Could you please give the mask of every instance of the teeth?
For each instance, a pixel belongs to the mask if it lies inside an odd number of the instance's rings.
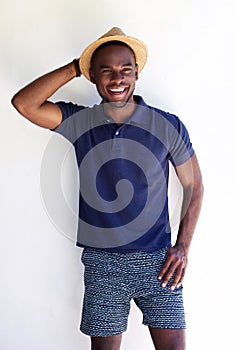
[[[116,92],[117,93],[121,93],[126,89],[124,88],[120,89],[109,89],[110,91],[115,93]]]

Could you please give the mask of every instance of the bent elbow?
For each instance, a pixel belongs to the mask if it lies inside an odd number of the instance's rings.
[[[33,115],[33,111],[28,104],[24,97],[21,97],[20,94],[16,93],[11,100],[11,102],[14,107],[19,113],[21,115],[27,119],[29,120],[33,119],[30,117]]]
[[[14,107],[20,114],[24,115],[24,107],[25,107],[23,102],[21,98],[20,98],[18,94],[19,93],[15,94],[11,100],[11,103]]]

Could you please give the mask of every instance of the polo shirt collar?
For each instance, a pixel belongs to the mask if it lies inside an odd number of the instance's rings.
[[[130,124],[141,125],[148,124],[150,117],[150,108],[145,102],[141,96],[135,95],[134,96],[134,100],[137,104],[137,107],[132,115],[126,120],[124,124]],[[95,113],[97,118],[96,120],[97,124],[105,124],[111,121],[112,121],[112,119],[105,115],[105,113],[102,105],[103,101],[98,105],[96,105],[92,108],[96,109]]]
[[[151,119],[149,111],[150,111],[150,108],[145,102],[141,96],[136,95],[134,97],[134,101],[137,103],[137,107],[132,115],[126,122],[128,124],[134,124],[143,125],[148,124],[149,120]]]

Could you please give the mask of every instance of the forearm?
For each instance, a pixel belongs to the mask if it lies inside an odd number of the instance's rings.
[[[184,189],[184,197],[182,207],[181,216],[181,220],[179,228],[176,242],[176,246],[182,246],[187,255],[189,250],[194,233],[198,220],[200,214],[203,196],[203,186],[201,181],[191,188]]]

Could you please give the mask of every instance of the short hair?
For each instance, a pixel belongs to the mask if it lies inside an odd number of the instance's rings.
[[[94,59],[99,50],[101,50],[103,48],[111,46],[122,46],[128,48],[132,53],[134,57],[135,61],[136,61],[135,53],[134,52],[130,46],[125,43],[121,41],[115,40],[111,41],[109,41],[102,44],[97,48],[96,49],[93,53],[91,59],[91,67],[92,67]]]

